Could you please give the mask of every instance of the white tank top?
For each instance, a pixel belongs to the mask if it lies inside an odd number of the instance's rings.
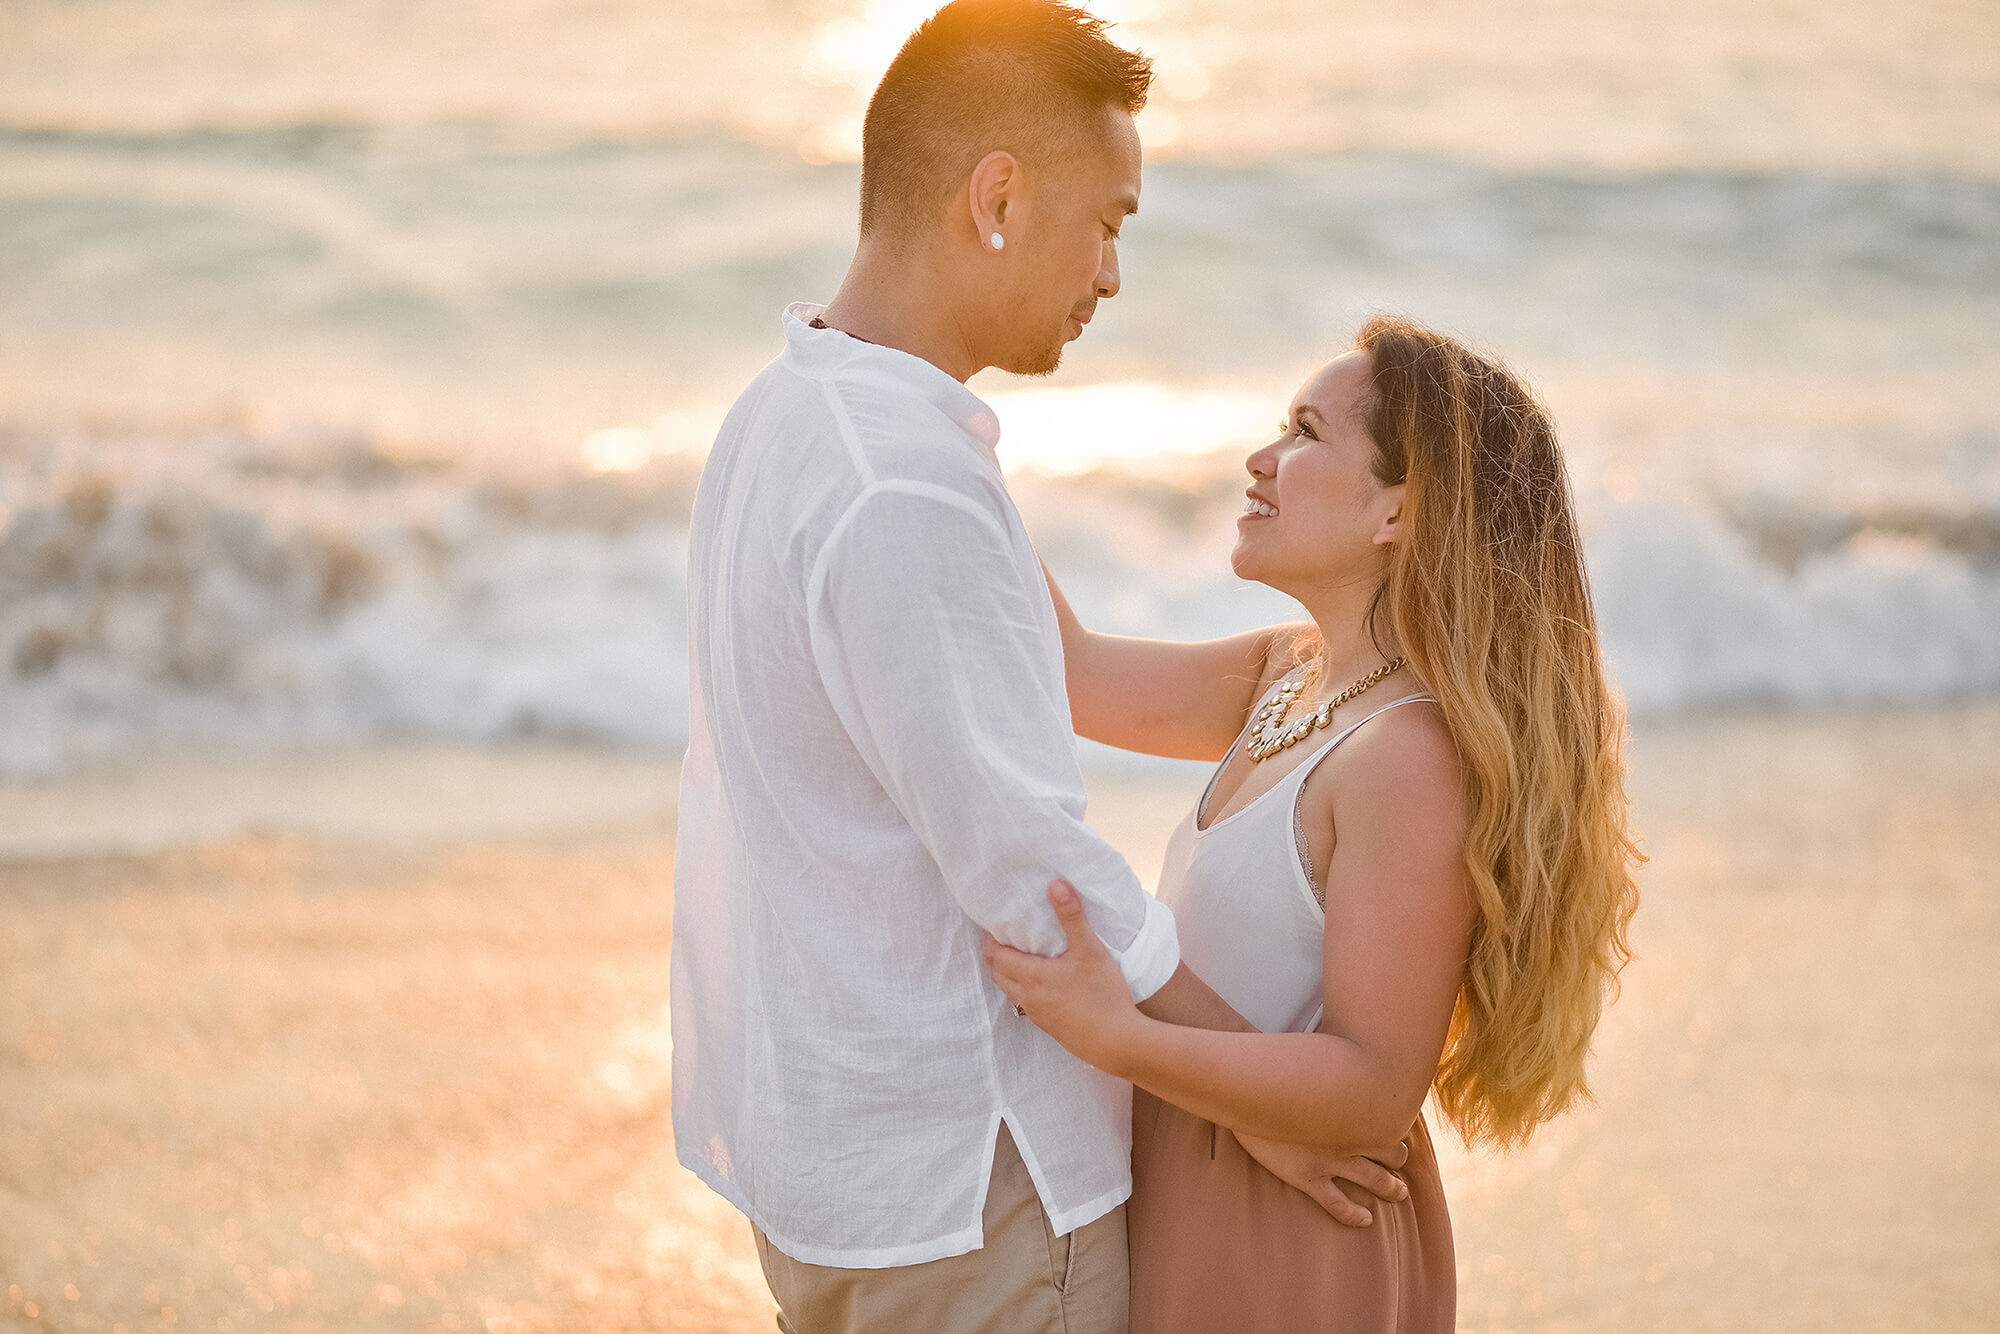
[[[1218,777],[1244,742],[1240,734],[1167,846],[1157,895],[1174,913],[1185,964],[1261,1031],[1308,1031],[1316,1028],[1323,1012],[1323,962],[1324,910],[1310,875],[1299,812],[1300,796],[1310,774],[1356,729],[1393,708],[1431,698],[1418,694],[1392,701],[1343,729],[1273,786],[1227,816],[1203,828],[1197,826]]]

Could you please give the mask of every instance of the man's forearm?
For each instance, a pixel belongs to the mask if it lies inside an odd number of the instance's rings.
[[[1180,1026],[1231,1032],[1253,1032],[1257,1029],[1205,983],[1183,961],[1166,984],[1138,1006],[1141,1012],[1155,1020]]]

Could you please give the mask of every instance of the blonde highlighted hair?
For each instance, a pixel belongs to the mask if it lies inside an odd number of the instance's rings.
[[[1371,359],[1372,392],[1362,406],[1381,482],[1407,485],[1400,532],[1373,612],[1439,705],[1465,767],[1471,817],[1464,852],[1476,906],[1465,976],[1432,1090],[1442,1111],[1468,1143],[1513,1148],[1589,1092],[1585,1069],[1592,1035],[1629,956],[1628,926],[1638,901],[1632,870],[1641,858],[1628,828],[1622,753],[1625,715],[1605,679],[1576,519],[1553,421],[1525,385],[1500,365],[1406,319],[1378,316],[1356,339]]]

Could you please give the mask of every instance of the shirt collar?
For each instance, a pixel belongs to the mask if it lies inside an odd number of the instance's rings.
[[[995,411],[961,382],[931,363],[912,354],[859,340],[837,329],[812,327],[810,322],[825,309],[823,304],[800,302],[787,306],[782,322],[787,341],[787,357],[807,373],[817,377],[854,371],[891,376],[940,409],[988,452],[996,449],[1002,431]]]

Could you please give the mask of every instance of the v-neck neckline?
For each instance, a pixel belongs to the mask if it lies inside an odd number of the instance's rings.
[[[1196,834],[1205,834],[1233,820],[1282,785],[1292,772],[1310,762],[1302,759],[1295,768],[1273,782],[1270,787],[1250,798],[1228,814],[1204,824],[1203,819],[1211,814],[1208,806],[1221,777],[1231,763],[1243,749],[1243,743],[1250,730],[1250,722],[1246,722],[1212,775],[1193,812],[1193,827]],[[1258,701],[1250,716],[1253,721],[1275,692],[1297,673],[1296,668],[1277,679]],[[1240,795],[1242,784],[1231,795]]]
[[[1282,787],[1295,775],[1309,771],[1324,754],[1358,727],[1383,712],[1406,703],[1432,698],[1426,693],[1419,691],[1394,700],[1350,723],[1331,735],[1325,744],[1312,751],[1265,789],[1245,801],[1234,810],[1203,825],[1203,819],[1210,814],[1207,808],[1222,775],[1242,748],[1250,726],[1247,722],[1210,778],[1192,813],[1191,824],[1195,836],[1203,836],[1233,821],[1250,810],[1265,798]],[[1293,673],[1279,678],[1258,702],[1259,709]],[[1241,794],[1240,783],[1231,798]]]

